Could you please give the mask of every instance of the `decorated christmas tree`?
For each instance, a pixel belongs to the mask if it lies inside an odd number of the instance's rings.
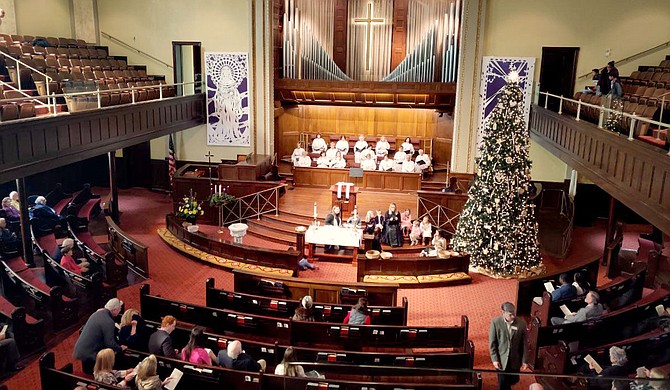
[[[524,277],[539,270],[541,262],[537,239],[537,227],[531,195],[528,190],[530,186],[529,134],[523,116],[523,93],[514,77],[510,77],[507,85],[500,91],[498,103],[493,110],[485,127],[482,141],[480,145],[480,156],[477,160],[478,169],[475,180],[468,193],[469,197],[461,214],[456,231],[452,241],[456,250],[468,252],[471,256],[471,266],[483,273],[496,277]]]

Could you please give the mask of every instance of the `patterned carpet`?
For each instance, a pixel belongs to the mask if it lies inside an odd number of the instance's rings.
[[[165,214],[171,211],[171,201],[168,196],[141,189],[120,190],[121,228],[149,247],[151,286],[152,293],[198,304],[205,304],[205,279],[215,277],[217,287],[232,289],[232,275],[225,270],[184,256],[165,243],[155,231],[165,225]],[[473,283],[465,285],[416,289],[401,289],[399,295],[409,299],[409,323],[427,325],[457,325],[461,315],[467,315],[470,320],[470,339],[475,343],[475,367],[482,369],[492,369],[488,355],[488,330],[491,318],[500,314],[500,304],[505,301],[515,301],[516,281],[492,279],[478,274],[471,274]],[[602,253],[604,238],[603,227],[577,228],[571,256],[563,260],[563,264]],[[304,277],[345,281],[356,281],[356,270],[353,265],[321,262],[317,271],[300,272],[300,277]],[[35,358],[25,369],[7,381],[10,390],[39,389],[38,365]],[[62,339],[53,349],[56,355],[56,365],[60,367],[72,361],[71,355],[77,335],[73,334]],[[135,285],[120,290],[118,295],[126,304],[126,308],[139,306],[139,286]],[[245,244],[276,248],[282,248],[257,238],[246,236]],[[495,382],[493,375],[485,375],[485,388],[490,388]],[[546,258],[545,262],[549,271],[560,263]],[[624,243],[624,247],[636,247],[635,239],[628,237]],[[527,388],[532,379],[526,377],[516,388]],[[204,227],[208,234],[216,234],[216,227]],[[227,230],[220,238],[230,239]],[[75,370],[80,368],[76,363]]]

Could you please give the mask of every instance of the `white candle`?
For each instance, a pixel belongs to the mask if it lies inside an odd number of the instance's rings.
[[[317,204],[318,203],[314,202],[314,217],[316,220],[317,216]]]

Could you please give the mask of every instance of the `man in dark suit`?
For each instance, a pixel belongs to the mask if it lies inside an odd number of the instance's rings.
[[[112,348],[117,354],[128,347],[118,345],[116,338],[116,331],[114,318],[118,316],[122,309],[123,302],[116,298],[109,300],[103,309],[100,309],[91,315],[82,329],[74,348],[73,358],[82,361],[82,366],[84,373],[93,374],[97,353],[104,348]]]
[[[148,343],[148,347],[149,353],[159,356],[164,356],[170,358],[178,358],[178,350],[174,348],[170,334],[173,332],[177,324],[176,318],[170,315],[166,315],[162,320],[161,327],[150,336]]]
[[[508,390],[519,381],[518,375],[511,375],[507,373],[517,372],[521,369],[528,369],[526,351],[524,347],[526,332],[526,324],[524,320],[516,317],[516,308],[511,302],[506,302],[501,305],[502,315],[492,320],[489,335],[489,347],[491,359],[494,366],[497,370],[501,372],[498,376],[498,388],[501,390]]]
[[[570,299],[577,296],[577,291],[571,280],[567,273],[564,273],[559,276],[559,281],[562,285],[557,289],[551,292],[551,297],[553,302],[566,299]]]
[[[342,226],[342,222],[340,212],[340,208],[337,206],[333,206],[331,213],[328,214],[325,219],[325,225],[330,225],[340,227]],[[339,250],[339,247],[336,245],[325,245],[325,251]]]

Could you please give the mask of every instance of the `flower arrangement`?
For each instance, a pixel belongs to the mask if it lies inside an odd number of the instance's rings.
[[[198,202],[191,189],[189,196],[184,196],[182,202],[180,203],[176,213],[177,217],[183,218],[188,221],[194,221],[199,216],[205,214],[201,207],[201,202]]]

